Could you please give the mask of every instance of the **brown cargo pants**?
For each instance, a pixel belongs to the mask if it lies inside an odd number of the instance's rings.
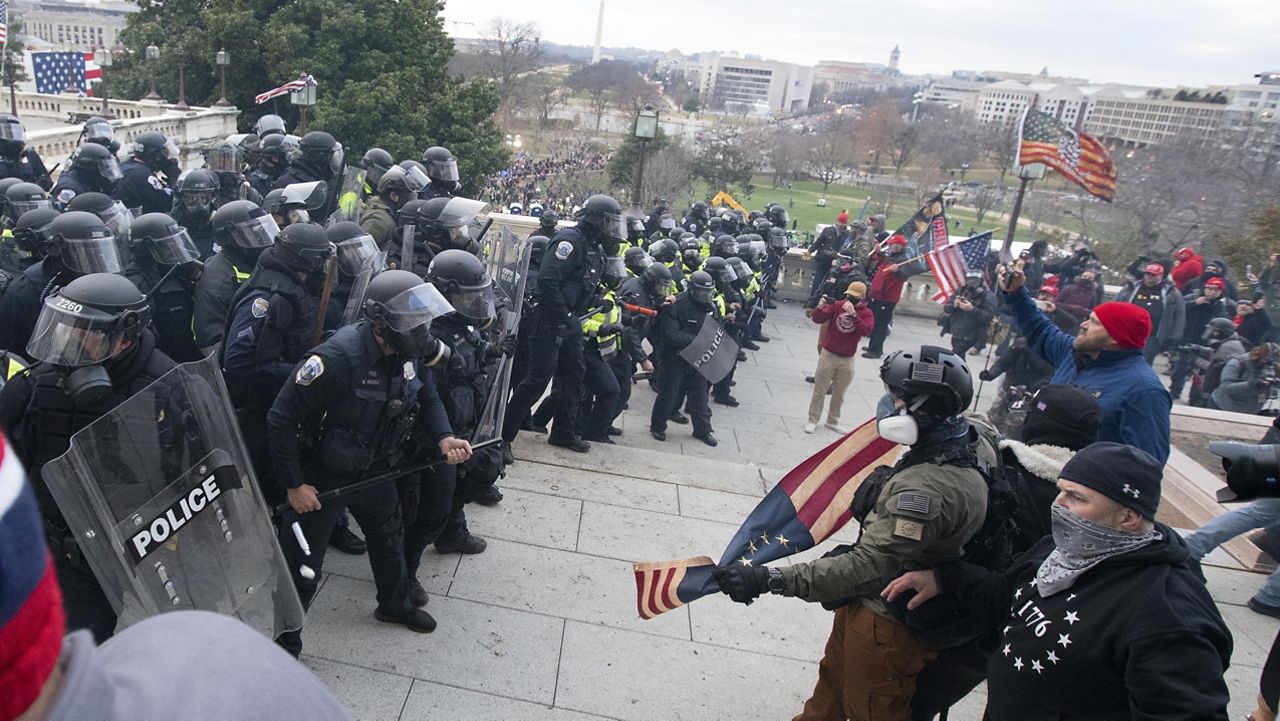
[[[916,677],[935,654],[915,640],[904,625],[883,617],[861,604],[855,603],[840,608],[835,612],[832,630],[819,666],[819,677],[812,695],[795,721],[910,721],[910,703],[915,690]]]

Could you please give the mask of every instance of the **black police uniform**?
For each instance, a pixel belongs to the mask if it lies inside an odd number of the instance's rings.
[[[685,407],[692,421],[694,436],[704,436],[711,433],[711,412],[708,401],[708,383],[702,375],[680,356],[679,352],[689,345],[699,333],[703,323],[716,320],[714,310],[695,301],[688,291],[678,295],[675,303],[662,309],[658,317],[659,331],[662,337],[662,351],[658,364],[662,369],[657,382],[658,390],[650,420],[650,431],[664,433],[669,418],[678,408],[678,403],[682,394],[686,397]]]
[[[222,359],[224,375],[248,447],[261,480],[263,493],[273,504],[282,501],[284,489],[273,477],[266,441],[266,416],[272,402],[289,378],[294,366],[310,349],[318,306],[317,299],[299,279],[296,271],[276,256],[278,245],[263,250],[257,266],[248,280],[243,283],[233,299],[223,340]]]
[[[102,402],[89,407],[77,406],[64,388],[64,375],[51,365],[41,363],[15,376],[0,389],[0,426],[7,435],[13,448],[26,467],[43,516],[46,535],[54,561],[66,613],[67,631],[89,629],[99,644],[111,636],[117,623],[117,617],[87,561],[82,555],[62,515],[41,476],[43,465],[69,451],[71,436],[145,388],[174,367],[174,362],[156,347],[156,337],[148,330],[140,335],[136,343],[119,356],[104,365],[112,381],[112,393]]]
[[[426,187],[418,193],[418,198],[422,200],[428,200],[436,198],[451,198],[455,196],[460,186],[456,181],[449,181],[443,182],[432,179]]]
[[[290,489],[309,483],[321,493],[394,468],[403,461],[406,442],[412,440],[420,447],[433,447],[453,433],[431,377],[423,372],[419,361],[385,355],[375,340],[372,323],[365,320],[340,329],[299,362],[272,405],[267,419],[270,449],[276,476]],[[398,616],[411,611],[404,551],[404,530],[396,484],[388,482],[344,499],[324,503],[319,511],[299,514],[288,508],[281,522],[279,539],[304,606],[309,606],[318,588],[328,539],[344,508],[349,508],[365,533],[379,610]],[[310,557],[301,551],[290,527],[297,520],[311,548]],[[295,632],[281,636],[280,645],[295,653],[301,648],[301,637]],[[298,572],[303,564],[315,570],[315,577],[307,579]],[[310,434],[305,441],[299,431]]]
[[[484,451],[478,451],[471,461],[458,465],[440,465],[425,472],[420,481],[420,494],[416,513],[406,519],[405,558],[411,577],[416,575],[424,549],[438,540],[447,542],[465,536],[467,529],[464,506],[475,499],[493,483],[494,478],[478,478],[481,474],[475,466]],[[489,346],[480,333],[452,315],[433,321],[431,334],[451,349],[450,360],[426,370],[436,388],[440,389],[440,398],[454,434],[461,438],[471,438],[481,418],[488,392],[488,381],[485,370]]]
[[[52,186],[50,175],[39,155],[32,148],[24,148],[21,153],[15,156],[0,155],[0,179],[12,177],[19,177],[22,181],[35,183],[47,192]]]
[[[160,212],[166,212],[180,225],[187,229],[188,233],[197,249],[201,260],[207,259],[213,256],[215,252],[215,235],[212,226],[212,212],[190,212],[179,197],[175,197],[171,208]]]
[[[241,173],[218,172],[219,182],[219,187],[215,194],[215,207],[220,207],[225,204],[237,200],[248,200],[256,204],[261,204],[264,195],[256,190]]]
[[[152,329],[156,335],[158,348],[178,363],[200,360],[203,356],[196,344],[193,332],[194,284],[174,272],[157,287],[168,270],[142,258],[136,257],[124,273],[148,299],[152,307]]]
[[[691,232],[697,236],[701,236],[707,229],[707,219],[691,213],[683,217],[681,223],[681,228]]]
[[[656,310],[663,299],[654,298],[642,277],[632,277],[624,281],[617,294],[618,299],[623,305],[623,351],[635,365],[642,363],[650,357],[643,347],[643,341],[649,339],[656,351],[657,346],[654,342],[655,316],[627,309],[627,305]]]
[[[70,167],[61,172],[57,182],[50,192],[50,197],[55,207],[65,211],[68,203],[77,195],[88,192],[99,192],[110,194],[114,189],[114,184],[108,183],[99,176],[91,174],[74,167]]]
[[[558,230],[545,252],[538,272],[535,317],[530,330],[529,362],[524,376],[508,402],[502,436],[508,443],[512,441],[554,374],[561,387],[576,392],[565,393],[557,410],[550,440],[565,444],[577,442],[576,422],[579,406],[579,393],[584,373],[582,326],[578,316],[584,312],[595,297],[601,274],[603,256],[601,248],[575,227]]]
[[[34,330],[44,298],[54,288],[66,284],[80,276],[76,272],[63,268],[59,261],[46,258],[36,263],[12,280],[0,300],[0,349],[17,353],[26,359],[26,347]]]
[[[306,183],[321,181],[327,184],[328,199],[325,206],[314,211],[308,211],[311,222],[322,223],[332,211],[337,189],[335,185],[333,176],[328,167],[321,170],[305,159],[300,157],[292,160],[286,170],[276,179],[275,188],[283,188],[291,184]]]
[[[251,171],[248,175],[246,179],[252,189],[264,198],[272,189],[276,188],[276,184],[281,174],[270,174],[260,167]]]
[[[168,213],[173,205],[174,198],[173,189],[147,164],[136,158],[131,158],[121,164],[122,178],[113,197],[123,203],[129,209],[141,207],[141,214],[154,213]]]
[[[228,246],[223,248],[206,262],[203,273],[195,288],[193,304],[193,328],[196,346],[206,351],[217,347],[221,344],[233,298],[241,284],[250,277],[257,261],[257,256],[235,246]]]
[[[541,257],[532,257],[526,274],[525,293],[517,334],[517,344],[510,371],[510,389],[518,387],[527,373],[532,342],[533,329],[536,324],[536,294]]]
[[[414,241],[414,255],[411,267],[404,267],[402,257],[403,246],[401,239],[402,229],[396,229],[396,237],[385,247],[386,253],[386,262],[389,267],[410,271],[422,278],[426,278],[428,269],[432,260],[437,252],[428,244],[419,239]],[[416,236],[420,238],[421,234],[419,232]]]

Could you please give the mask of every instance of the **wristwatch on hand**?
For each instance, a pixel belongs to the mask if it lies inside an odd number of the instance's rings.
[[[781,594],[785,589],[785,582],[781,570],[776,568],[768,568],[768,575],[767,586],[770,593],[777,594]]]

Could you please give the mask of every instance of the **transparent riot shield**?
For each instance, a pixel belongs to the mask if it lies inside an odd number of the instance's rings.
[[[213,357],[181,365],[73,436],[68,452],[44,466],[43,477],[123,627],[159,613],[176,610],[205,610],[235,617],[271,638],[302,625],[303,611],[274,532],[218,368]]]
[[[524,304],[531,247],[527,238],[512,233],[509,227],[503,226],[500,231],[486,233],[480,254],[495,289],[498,319],[489,332],[491,342],[497,342],[507,335],[517,333]],[[499,436],[505,411],[514,357],[503,356],[488,367],[489,386],[482,416],[471,439],[473,443]]]
[[[343,221],[359,222],[364,190],[366,171],[360,167],[347,166],[341,176],[338,187],[336,209],[327,220],[328,226]]]
[[[363,306],[369,283],[374,273],[373,268],[367,268],[358,274],[352,284],[351,291],[344,309],[341,321],[342,326],[350,325],[360,319]]]

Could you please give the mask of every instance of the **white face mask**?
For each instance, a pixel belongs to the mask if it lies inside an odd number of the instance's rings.
[[[910,447],[918,441],[919,433],[918,425],[915,419],[906,413],[906,409],[897,407],[891,395],[885,394],[877,404],[877,433],[883,439]]]

